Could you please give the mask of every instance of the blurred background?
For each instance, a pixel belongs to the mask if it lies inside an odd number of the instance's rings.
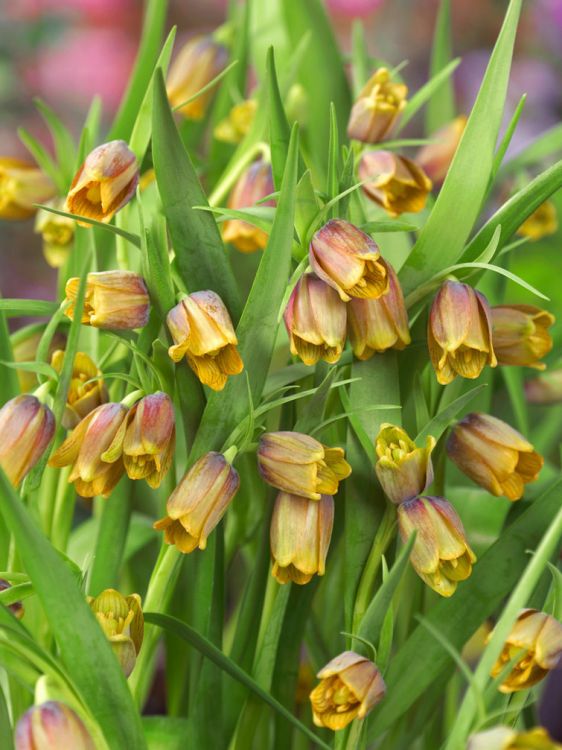
[[[26,157],[27,152],[17,135],[21,125],[50,148],[50,138],[32,102],[38,96],[47,102],[78,135],[93,96],[101,96],[104,121],[107,125],[116,111],[134,61],[140,32],[143,4],[140,0],[19,0],[3,4],[0,14],[0,155]],[[523,15],[518,37],[507,110],[510,114],[524,91],[529,96],[512,148],[516,150],[558,121],[562,110],[562,0],[530,0],[523,5]],[[426,80],[431,42],[438,2],[434,0],[325,0],[343,51],[349,51],[353,19],[362,18],[371,53],[395,65],[408,60],[403,76],[413,91]],[[453,0],[454,53],[464,58],[454,77],[460,113],[469,111],[507,6],[506,0]],[[53,298],[56,273],[44,262],[39,235],[33,235],[31,221],[0,223],[0,293],[9,296]],[[178,25],[178,49],[189,36],[214,29],[224,20],[226,0],[171,0],[168,26]],[[556,253],[557,235],[540,244],[548,252]]]

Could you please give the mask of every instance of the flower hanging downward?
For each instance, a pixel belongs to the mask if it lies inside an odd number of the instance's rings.
[[[362,188],[367,197],[382,207],[390,216],[395,217],[406,212],[420,212],[425,206],[428,195],[432,188],[432,182],[421,167],[411,160],[407,158],[388,151],[377,150],[364,152],[359,162],[358,173],[359,179],[364,183]]]
[[[225,387],[228,376],[238,374],[243,371],[243,364],[237,349],[237,339],[229,313],[221,299],[214,291],[199,291],[185,297],[168,313],[166,322],[174,343],[169,349],[169,355],[174,362],[178,362],[185,356],[189,365],[202,383],[217,391],[221,390]]]
[[[530,730],[518,731],[508,726],[498,726],[470,736],[466,750],[562,750],[562,745],[554,741],[543,727],[536,727]]]
[[[204,115],[213,96],[216,85],[210,88],[192,101],[187,102],[221,73],[226,66],[228,59],[228,51],[224,46],[216,42],[211,35],[194,37],[184,45],[170,67],[167,82],[167,92],[170,103],[174,108],[179,107],[179,111],[186,119],[200,120]]]
[[[112,649],[126,677],[132,672],[143,641],[144,631],[144,618],[139,595],[135,594],[125,597],[113,589],[107,589],[94,598],[89,596],[88,601],[91,609],[108,639]]]
[[[85,352],[77,352],[73,362],[72,375],[67,395],[67,402],[62,422],[65,429],[72,429],[88,414],[95,408],[108,401],[108,394],[101,373],[90,357]],[[51,359],[51,365],[59,374],[62,370],[64,361],[65,351],[60,349],[53,352]]]
[[[96,750],[94,742],[81,719],[70,707],[60,701],[48,701],[29,708],[18,720],[15,731],[15,750]]]
[[[7,402],[0,410],[0,465],[13,486],[17,486],[39,460],[47,448],[53,437],[55,430],[55,421],[53,413],[35,397],[31,395],[19,395]]]
[[[558,229],[558,218],[555,204],[552,201],[546,200],[518,227],[517,234],[527,238],[531,241],[536,241],[544,237],[555,233]]]
[[[464,131],[467,120],[466,116],[460,115],[432,135],[431,142],[421,148],[417,154],[416,161],[434,183],[439,185],[444,181]]]
[[[543,679],[549,671],[556,667],[562,654],[562,625],[554,617],[534,609],[523,609],[519,615],[505,643],[501,654],[491,672],[491,677],[496,677],[517,657],[516,663],[498,689],[505,694],[529,688]]]
[[[314,725],[336,731],[345,728],[354,718],[363,719],[385,695],[386,687],[380,671],[375,664],[366,658],[352,651],[345,651],[333,659],[316,674],[321,681],[310,694]]]
[[[425,583],[442,596],[449,597],[455,592],[458,582],[467,579],[470,575],[476,558],[467,542],[462,522],[451,504],[446,499],[435,497],[418,497],[398,505],[398,520],[400,536],[405,543],[415,530],[416,536],[410,559],[415,571]]]
[[[71,213],[105,223],[109,222],[115,213],[130,201],[134,195],[139,181],[139,170],[135,155],[123,140],[115,140],[98,146],[89,154],[73,179],[66,201],[66,210]],[[85,227],[92,227],[87,222],[78,222]]]
[[[274,191],[274,187],[271,164],[263,159],[258,159],[244,171],[233,188],[228,200],[228,209],[242,209],[255,206],[258,202],[262,207],[275,205],[275,201],[271,199],[265,202],[259,202]],[[232,244],[241,252],[248,253],[267,248],[268,234],[262,229],[248,222],[238,219],[230,219],[223,224],[223,236],[224,242]]]
[[[349,139],[355,139],[367,143],[377,143],[383,140],[391,131],[405,106],[408,89],[405,84],[392,82],[390,72],[385,67],[377,69],[360,92],[351,112],[347,131]]]
[[[203,551],[206,547],[208,537],[220,521],[238,490],[240,481],[238,473],[221,453],[209,452],[200,458],[189,470],[169,498],[167,504],[167,516],[155,523],[154,528],[165,531],[165,540],[167,544],[174,544],[182,553],[190,553],[198,547]]]
[[[117,270],[89,273],[87,277],[86,295],[81,320],[82,324],[105,329],[134,329],[144,327],[148,321],[150,310],[150,301],[147,288],[143,278],[134,272]],[[64,313],[71,319],[74,319],[75,305],[81,280],[77,277],[72,277],[67,281],[65,289],[66,299],[71,303]]]
[[[351,468],[344,458],[344,450],[340,448],[329,448],[308,435],[287,431],[265,433],[260,440],[258,450],[258,468],[263,479],[272,486],[284,492],[318,501],[324,495],[333,495],[338,492],[339,482],[351,475]]]
[[[376,474],[387,497],[396,504],[412,499],[422,494],[433,481],[433,468],[431,458],[431,454],[436,443],[435,438],[428,436],[424,448],[418,448],[405,431],[401,428],[385,422],[381,427],[375,443],[375,448],[378,460],[375,466]]]
[[[448,280],[442,285],[432,304],[428,325],[428,345],[430,357],[438,382],[444,385],[449,383],[458,375],[467,378],[473,379],[478,377],[487,363],[493,368],[498,364],[492,342],[491,311],[484,295],[465,284]]]
[[[379,248],[372,238],[349,222],[339,219],[333,219],[326,223],[312,238],[309,249],[309,260],[313,270],[317,276],[335,289],[343,301],[349,301],[352,297],[365,298],[377,298],[386,293],[388,289],[388,276],[386,267],[381,263]]]
[[[456,424],[452,431],[447,444],[448,455],[467,476],[495,496],[505,496],[514,501],[522,498],[525,484],[535,481],[544,463],[543,459],[523,436],[504,422],[490,415],[479,413],[472,413]]]
[[[555,323],[555,317],[546,311],[531,305],[504,305],[492,307],[492,334],[494,351],[499,365],[508,365],[525,366],[544,371],[546,365],[540,361],[553,348],[553,340],[547,329]]]
[[[0,219],[19,220],[28,218],[34,215],[37,209],[34,204],[46,202],[55,195],[55,186],[49,177],[33,164],[17,159],[6,157],[0,157]]]

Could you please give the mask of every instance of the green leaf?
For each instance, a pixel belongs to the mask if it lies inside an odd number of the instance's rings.
[[[503,167],[501,171],[502,178],[509,175],[532,166],[550,157],[554,154],[562,152],[562,124],[557,124],[542,134],[510,159]]]
[[[421,108],[435,96],[439,90],[452,75],[460,63],[460,58],[456,58],[450,62],[442,69],[437,73],[431,77],[429,81],[421,87],[407,103],[403,111],[396,134],[400,133]]]
[[[172,240],[179,272],[189,291],[212,289],[221,296],[233,318],[238,319],[240,302],[236,285],[215,220],[209,212],[196,210],[192,207],[209,205],[201,187],[190,158],[179,136],[169,105],[162,73],[158,71],[155,80],[153,120],[153,157],[158,187]]]
[[[355,97],[357,97],[360,91],[366,83],[369,77],[371,66],[363,22],[359,19],[354,19],[352,30],[352,56],[353,88]]]
[[[1,686],[0,689],[0,735],[3,739],[4,744],[4,750],[14,750],[13,732],[10,720],[9,712],[4,692]]]
[[[164,29],[168,4],[167,0],[148,0],[144,14],[143,28],[135,65],[125,94],[108,136],[107,140],[121,139],[128,141],[151,79],[160,50],[161,39]]]
[[[270,47],[267,52],[266,63],[266,79],[269,116],[269,128],[271,155],[271,163],[274,183],[276,190],[280,188],[285,167],[291,133],[280,92],[275,65],[274,47]]]
[[[18,551],[33,584],[59,648],[61,660],[89,709],[99,723],[109,746],[113,750],[129,747],[142,749],[146,747],[138,714],[135,709],[126,680],[105,636],[89,607],[73,575],[54,549],[32,521],[4,473],[0,470],[0,484],[3,500],[0,510],[13,533]]]
[[[131,482],[121,482],[115,489],[108,499],[104,501],[93,551],[93,559],[88,584],[88,593],[95,597],[106,588],[117,588],[119,584],[119,575],[123,559],[131,512],[131,498],[133,486]]]
[[[197,210],[208,211],[219,216],[219,221],[224,221],[232,219],[238,219],[251,224],[263,230],[269,234],[275,215],[275,208],[271,206],[254,206],[241,209],[232,209],[224,207],[198,206],[193,207]]]
[[[45,147],[26,130],[20,126],[17,132],[20,139],[32,155],[39,166],[51,179],[60,193],[64,193],[67,187],[63,176],[59,170]]]
[[[498,38],[479,92],[448,173],[427,222],[421,231],[412,251],[400,272],[400,278],[406,295],[432,277],[444,266],[453,265],[461,255],[464,245],[479,213],[483,198],[486,193],[494,160],[496,143],[502,120],[514,42],[521,4],[521,0],[511,0],[502,29]]]
[[[394,232],[416,232],[420,229],[418,226],[405,221],[395,220],[378,220],[376,221],[371,221],[361,226],[362,231],[371,234]]]
[[[495,157],[490,180],[490,190],[493,185],[497,174],[500,168],[506,153],[509,147],[525,105],[527,95],[523,94],[519,101],[514,113],[498,147]]]
[[[451,0],[441,0],[435,26],[432,48],[430,67],[430,77],[432,78],[448,65],[452,57],[451,45]],[[425,126],[425,132],[430,135],[452,120],[455,115],[455,100],[453,83],[451,78],[447,77],[430,100],[426,111]]]
[[[41,99],[37,98],[34,101],[49,129],[54,143],[56,156],[59,169],[63,177],[67,191],[74,176],[76,160],[76,145],[71,134],[52,109],[47,106]]]
[[[36,204],[38,208],[45,210],[51,213],[70,218],[80,222],[101,228],[115,235],[122,237],[138,248],[140,247],[140,240],[139,236],[129,232],[115,225],[98,221],[97,220],[71,213],[42,204]]]
[[[18,362],[18,363],[0,360],[0,366],[2,366],[16,370],[19,369],[26,372],[40,373],[53,380],[58,382],[59,374],[55,369],[45,362],[34,361],[28,362]]]
[[[16,372],[8,367],[8,370],[3,372],[0,381],[0,402],[2,405],[19,393],[19,385]],[[6,318],[4,310],[0,307],[0,359],[9,365],[13,362],[13,351],[8,328],[6,322]],[[0,305],[3,301],[0,297]]]
[[[148,228],[145,223],[142,197],[139,190],[137,190],[137,202],[141,235],[141,247],[144,258],[145,271],[144,276],[147,282],[151,298],[157,306],[161,318],[165,319],[166,314],[173,308],[176,303],[170,265],[165,222],[159,217],[155,217],[152,227]]]
[[[4,299],[0,298],[0,311],[6,312],[8,317],[13,317],[28,316],[33,317],[37,316],[44,317],[50,316],[58,310],[59,305],[55,302],[40,300],[16,299]]]
[[[451,421],[478,395],[487,387],[487,384],[481,384],[471,389],[456,399],[450,404],[436,415],[416,436],[415,441],[418,445],[422,445],[429,434],[438,441],[448,427]]]
[[[165,629],[187,642],[208,659],[212,661],[222,670],[234,679],[243,684],[299,730],[318,746],[329,750],[329,746],[325,743],[312,731],[267,692],[261,688],[257,682],[234,662],[226,656],[212,643],[188,625],[171,616],[150,612],[145,612],[145,621]]]

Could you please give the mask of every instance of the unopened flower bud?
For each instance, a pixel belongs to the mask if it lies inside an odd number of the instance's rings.
[[[458,146],[466,125],[467,120],[466,116],[462,115],[453,120],[435,133],[431,138],[432,142],[422,147],[417,154],[416,163],[420,166],[435,185],[440,185],[445,178]]]
[[[58,215],[44,209],[39,209],[36,215],[34,229],[35,233],[42,235],[43,243],[43,254],[48,264],[54,268],[59,268],[65,263],[69,256],[74,240],[76,221],[66,216]],[[55,208],[63,208],[63,200],[58,199],[48,202]]]
[[[200,458],[189,470],[169,498],[167,504],[167,516],[155,523],[154,528],[165,532],[165,543],[174,545],[183,553],[190,553],[198,547],[201,551],[206,548],[208,536],[219,523],[239,488],[239,475],[223,455],[216,452],[209,452]]]
[[[418,448],[405,431],[401,428],[384,422],[381,427],[375,442],[375,448],[378,458],[375,468],[377,476],[386,495],[395,504],[410,500],[422,494],[433,483],[433,468],[431,458],[431,454],[436,443],[435,438],[428,436],[424,448]]]
[[[290,341],[291,353],[300,357],[306,365],[314,365],[321,359],[332,364],[338,361],[345,345],[347,310],[337,291],[312,273],[306,273],[299,280],[292,293],[284,313],[284,320]]]
[[[542,458],[522,435],[507,424],[495,417],[480,413],[471,413],[455,425],[447,443],[447,452],[449,456],[464,474],[495,496],[504,496],[513,501],[518,500],[523,496],[525,484],[536,480],[544,462]]]
[[[113,589],[106,589],[97,596],[88,598],[89,605],[109,641],[113,651],[126,677],[132,672],[143,641],[144,631],[144,619],[139,595],[135,594],[125,597]]]
[[[348,329],[351,345],[355,356],[361,360],[369,360],[376,352],[381,353],[391,348],[401,350],[405,348],[411,341],[407,312],[401,287],[396,274],[390,263],[382,259],[379,261],[386,270],[388,278],[388,291],[380,297],[373,299],[362,299],[354,298],[347,304],[348,320]]]
[[[285,431],[265,433],[260,440],[257,454],[259,471],[263,479],[272,486],[284,492],[318,501],[324,495],[333,495],[338,492],[339,482],[351,475],[351,468],[344,458],[344,450],[338,447],[334,448],[327,447],[312,437],[301,433]]]
[[[400,536],[405,543],[415,530],[416,536],[410,559],[415,571],[428,586],[442,596],[449,597],[453,595],[457,587],[458,582],[467,579],[470,575],[476,558],[466,539],[462,522],[452,505],[446,499],[435,497],[419,497],[402,503],[398,507],[398,521]]]
[[[315,574],[321,576],[325,574],[325,563],[332,533],[334,514],[334,502],[332,496],[324,495],[317,501],[281,492],[276,497],[270,528],[271,553],[273,562],[272,575],[282,584],[292,581],[297,584],[307,584]]]
[[[539,375],[539,376],[525,383],[525,397],[529,403],[547,405],[558,403],[562,400],[562,367],[559,366]]]
[[[118,432],[103,457],[105,461],[116,461],[122,458],[128,477],[135,480],[146,479],[147,483],[155,489],[159,486],[169,469],[172,461],[175,443],[175,419],[173,405],[169,396],[161,391],[144,397],[130,409]]]
[[[14,487],[18,486],[23,479],[41,458],[52,439],[55,431],[55,420],[52,411],[32,395],[19,395],[7,402],[0,410],[0,465]]]
[[[81,320],[82,324],[100,328],[115,329],[134,329],[144,327],[148,321],[150,310],[150,301],[146,285],[142,277],[131,271],[112,270],[114,271],[88,273],[85,301]],[[71,303],[65,313],[72,320],[74,316],[75,304],[81,280],[74,276],[67,281],[65,289],[66,299]]]
[[[259,202],[259,206],[274,206],[276,202],[272,199],[265,202],[260,202],[264,198],[274,192],[273,176],[270,163],[262,159],[258,159],[243,172],[236,183],[228,199],[228,208],[235,209],[242,209],[254,206]],[[234,245],[240,252],[249,253],[267,248],[268,234],[263,230],[245,221],[238,219],[231,219],[224,222],[223,229],[223,238],[225,242]]]
[[[385,68],[379,68],[371,77],[360,92],[351,112],[347,132],[349,138],[354,139],[367,143],[377,143],[385,139],[392,129],[405,106],[408,88],[405,84],[392,82],[390,72]]]
[[[217,391],[222,390],[226,384],[228,376],[238,374],[243,371],[243,364],[237,349],[237,339],[229,313],[220,297],[214,291],[199,291],[185,297],[168,313],[166,322],[174,343],[169,349],[169,355],[174,362],[178,362],[185,356],[189,365],[202,383]]]
[[[227,117],[220,121],[214,129],[213,135],[217,140],[228,143],[235,144],[240,143],[249,131],[254,119],[257,109],[257,101],[253,99],[247,99],[233,106]]]
[[[189,103],[185,103],[221,73],[228,61],[228,51],[224,46],[218,43],[210,36],[197,36],[188,41],[182,48],[170,68],[167,80],[167,91],[170,104],[180,112],[186,119],[199,120],[203,117],[212,98],[216,87],[212,87]]]
[[[546,236],[554,234],[558,228],[558,221],[556,207],[552,201],[548,200],[540,205],[520,226],[517,231],[518,235],[525,237],[532,241],[536,241]]]
[[[432,182],[421,167],[411,160],[407,158],[388,151],[378,150],[364,152],[360,160],[358,170],[359,179],[363,182],[362,189],[367,197],[382,207],[390,216],[395,217],[406,212],[417,213],[425,207],[428,195],[432,188]]]
[[[486,364],[495,367],[497,362],[493,346],[490,309],[486,297],[466,284],[447,280],[442,285],[432,304],[428,325],[428,345],[430,357],[438,382],[444,385],[449,383],[458,375],[467,378],[473,379],[478,377]]]
[[[314,725],[324,727],[335,731],[341,730],[356,718],[363,719],[385,695],[386,687],[380,671],[372,661],[352,651],[345,651],[330,661],[317,675],[320,681],[310,694]]]
[[[468,741],[467,750],[562,750],[562,745],[554,741],[543,727],[536,727],[530,730],[518,731],[512,727],[502,726],[497,726],[470,736]]]
[[[33,706],[24,713],[17,722],[15,733],[15,750],[96,750],[94,742],[81,719],[70,707],[58,701],[48,701],[39,705]]]
[[[546,311],[531,305],[504,305],[491,307],[492,317],[492,332],[493,346],[499,365],[511,365],[526,366],[542,370],[547,366],[539,361],[552,349],[553,341],[547,329],[555,323],[555,317]]]
[[[98,146],[89,154],[73,179],[66,201],[66,210],[74,214],[106,223],[110,221],[114,214],[130,201],[134,195],[139,181],[139,170],[135,155],[124,141],[116,140]],[[90,224],[79,222],[83,226],[90,228]]]
[[[85,352],[77,352],[73,362],[72,375],[67,395],[66,407],[62,422],[65,429],[72,429],[88,414],[103,403],[108,402],[108,394],[101,373],[90,357]],[[51,357],[51,365],[58,373],[62,371],[65,353],[63,350],[56,350]]]
[[[50,458],[49,465],[58,468],[65,466],[72,466],[68,481],[74,484],[77,493],[83,497],[93,497],[99,495],[108,497],[125,471],[122,459],[112,462],[105,461],[103,455],[113,441],[127,414],[127,408],[120,403],[107,403],[96,408],[80,421],[77,426]]]
[[[340,219],[334,219],[327,222],[312,238],[309,250],[309,259],[313,270],[317,276],[335,289],[343,301],[348,301],[352,298],[377,298],[387,292],[389,283],[387,270],[381,261],[379,248],[372,238],[350,223]]]
[[[44,203],[52,198],[55,193],[55,187],[50,178],[34,165],[25,161],[8,157],[0,157],[0,218],[16,220],[26,219],[34,215],[36,211],[34,204],[39,203]]]
[[[17,619],[21,619],[24,614],[24,607],[21,601],[14,601],[6,606]],[[0,593],[9,590],[12,586],[9,581],[0,578]]]
[[[505,694],[528,688],[538,683],[553,669],[558,665],[562,652],[562,625],[554,617],[534,609],[522,609],[505,643],[501,654],[491,671],[491,676],[496,677],[517,657],[516,662],[498,689]]]

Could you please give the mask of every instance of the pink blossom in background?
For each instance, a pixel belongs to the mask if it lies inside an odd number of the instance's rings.
[[[384,0],[327,0],[327,6],[333,13],[347,17],[366,17],[378,9],[384,2]]]
[[[36,59],[24,68],[23,75],[32,95],[38,94],[54,105],[65,102],[80,106],[88,106],[94,96],[99,95],[107,109],[115,110],[119,104],[135,59],[137,45],[135,40],[126,33],[117,29],[98,29],[73,30],[59,40],[56,47],[43,47],[38,50]]]
[[[11,18],[28,21],[41,19],[46,15],[59,15],[67,17],[76,17],[88,23],[102,24],[114,26],[119,25],[132,15],[137,16],[139,12],[139,4],[132,0],[18,0],[9,4],[5,11]]]

